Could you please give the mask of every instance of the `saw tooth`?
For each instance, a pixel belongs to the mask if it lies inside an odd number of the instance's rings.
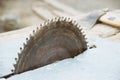
[[[82,29],[81,31],[83,34],[84,36],[85,33]]]
[[[50,22],[46,22],[46,27],[49,23]]]
[[[71,23],[75,25],[74,20],[72,20]]]
[[[68,19],[65,17],[64,20],[65,21]]]
[[[39,27],[37,27],[36,30],[37,34],[39,31]]]
[[[47,25],[47,21],[46,22],[45,20],[44,25]]]
[[[63,21],[63,19],[65,18],[61,17],[61,21]]]
[[[25,39],[28,40],[28,38]]]
[[[71,19],[70,22],[71,23],[73,24]]]
[[[35,28],[38,30],[39,30],[39,27]]]
[[[87,49],[89,49],[89,45],[87,41],[86,40]]]
[[[46,20],[49,22],[50,22],[50,19]]]
[[[52,19],[51,18],[50,23],[53,23],[54,20]]]
[[[50,20],[48,18],[47,23],[48,24],[50,24]]]
[[[55,21],[57,21],[57,17],[55,17]]]
[[[83,37],[87,40],[86,36],[87,35],[83,34]]]
[[[85,34],[84,33],[84,37],[87,41],[87,38]]]
[[[36,30],[33,30],[33,35],[37,34],[36,33]]]
[[[17,58],[15,58],[15,61],[17,61]]]
[[[29,37],[32,38],[32,35],[30,33]]]
[[[86,41],[87,43],[88,41],[88,39],[85,34],[85,37],[84,37]]]
[[[35,34],[35,30],[33,30],[33,34]]]
[[[76,23],[78,24],[76,24],[80,31],[82,31],[83,30],[80,25],[81,24]]]
[[[48,23],[45,21],[44,24],[45,25]]]
[[[54,21],[54,18],[52,18],[51,20],[50,18],[50,23]]]
[[[80,31],[82,32],[83,31],[82,28],[79,27]]]
[[[30,43],[34,38],[35,37],[30,34],[29,38],[30,36],[30,41],[29,39]]]
[[[58,21],[59,17],[58,18],[57,16],[56,21]]]
[[[73,25],[74,23],[76,27],[77,25],[78,28],[82,27],[75,21],[73,21]]]
[[[87,46],[89,46],[88,43],[87,39],[86,42]]]
[[[42,25],[43,24],[40,24],[40,28]]]
[[[28,41],[28,38],[26,38],[26,41]]]
[[[22,47],[20,47],[20,51],[22,51]]]
[[[57,17],[55,17],[54,16],[53,21],[55,20],[56,22]]]
[[[65,21],[65,17],[63,17],[63,21]]]
[[[61,22],[63,20],[61,16],[60,19]]]
[[[38,31],[42,28],[42,24],[38,25],[40,26],[38,30]]]
[[[88,44],[88,37],[87,39],[85,35],[86,44]]]
[[[79,31],[83,31],[83,30],[79,24],[77,24],[79,29],[81,30]]]
[[[53,18],[53,22],[56,22],[55,18]]]
[[[76,25],[77,22],[74,20],[71,22]]]
[[[13,65],[16,70],[16,64],[13,64]]]
[[[18,59],[20,59],[21,54],[19,52],[18,55]]]
[[[76,23],[75,26],[77,26],[77,27],[80,31],[81,33],[82,29],[78,23]]]
[[[40,28],[44,27],[43,26],[43,24],[40,24]]]
[[[14,72],[13,68],[12,70],[11,68],[11,72]]]
[[[58,21],[60,21],[60,17],[59,16]]]
[[[24,42],[23,44],[24,48],[26,45]]]
[[[68,22],[72,21],[70,20],[72,19],[68,18]]]
[[[68,21],[68,18],[66,16],[66,21]]]
[[[86,35],[83,34],[83,36],[86,40]]]

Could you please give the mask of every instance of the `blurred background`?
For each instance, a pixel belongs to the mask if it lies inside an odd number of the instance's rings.
[[[38,24],[49,18],[51,18],[55,16],[74,16],[79,15],[96,10],[107,8],[109,8],[111,10],[120,9],[120,0],[0,0],[0,32],[4,32],[18,29],[33,25]]]
[[[99,9],[108,8],[112,10],[116,9],[120,9],[120,0],[59,0],[59,1],[64,3],[72,7],[73,7],[78,10],[82,12],[90,12],[88,11]]]

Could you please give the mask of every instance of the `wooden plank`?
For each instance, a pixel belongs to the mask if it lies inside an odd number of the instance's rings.
[[[114,41],[120,42],[120,32],[116,34],[113,34],[115,35],[107,38],[108,39]]]
[[[115,10],[117,11],[111,11],[101,17],[99,20],[104,23],[111,25],[114,27],[119,27],[120,29],[120,10]]]
[[[116,34],[120,31],[118,29],[108,25],[104,24],[96,24],[92,29],[88,30],[87,34],[91,36],[97,36],[102,38],[106,38],[111,36],[115,36],[113,35]]]
[[[75,17],[76,14],[80,14],[81,13],[76,10],[72,9],[72,8],[65,5],[59,2],[56,1],[52,1],[46,0],[44,1],[38,1],[33,3],[32,8],[35,13],[41,18],[45,20],[49,18],[50,18],[58,16],[64,16],[69,17],[74,15]]]
[[[29,36],[32,32],[33,30],[37,30],[35,29],[40,25],[35,25],[37,26],[31,26],[17,30],[6,32],[0,34],[0,43],[7,42],[5,41],[10,41],[14,39],[20,38],[24,38],[29,37]]]
[[[79,15],[80,13],[80,12],[74,9],[73,8],[66,5],[62,3],[55,0],[44,0],[47,4],[53,7],[57,8],[58,11],[69,14],[70,15]]]
[[[44,20],[50,19],[54,17],[56,16],[54,15],[48,10],[42,7],[41,8],[33,7],[32,9],[38,16]]]

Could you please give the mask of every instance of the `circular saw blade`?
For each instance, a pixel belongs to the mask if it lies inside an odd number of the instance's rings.
[[[81,30],[79,25],[77,25],[75,21],[70,20],[70,18],[66,18],[60,17],[59,18],[51,19],[53,20],[49,21],[41,26],[39,29],[39,27],[35,30],[33,30],[33,35],[30,35],[30,39],[26,38],[26,44],[24,44],[24,49],[20,48],[21,50],[20,54],[18,55],[18,59],[16,64],[13,66],[15,67],[14,74],[18,74],[23,72],[35,69],[52,63],[54,62],[68,58],[72,58],[77,55],[80,54],[87,49],[87,43],[85,39],[85,34],[84,36]]]

